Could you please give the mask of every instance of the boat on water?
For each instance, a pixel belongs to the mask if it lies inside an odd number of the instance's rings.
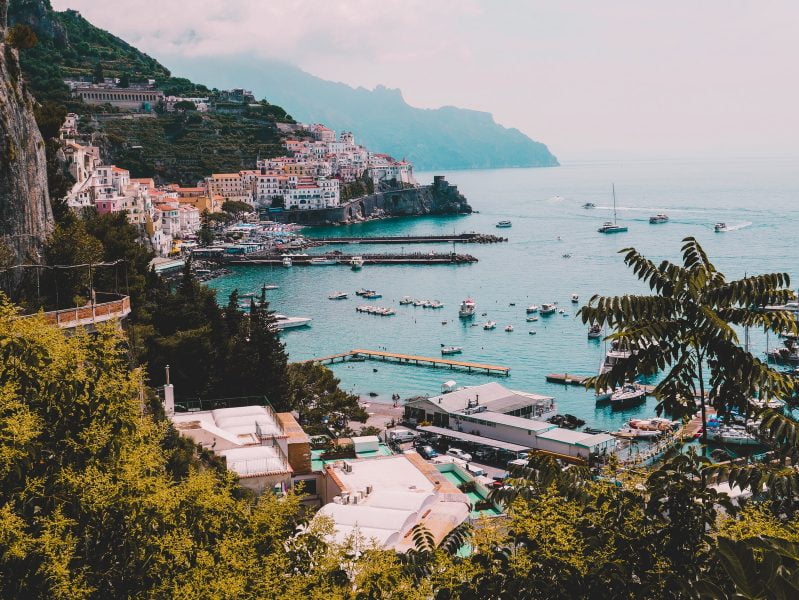
[[[731,445],[746,446],[755,446],[761,444],[760,440],[754,435],[741,426],[734,426],[720,425],[717,427],[708,427],[707,434],[707,439],[714,442]]]
[[[394,310],[390,308],[370,305],[360,305],[355,308],[356,312],[364,313],[373,315],[384,316],[392,316],[396,314]]]
[[[513,326],[509,324],[504,329],[505,332],[513,332],[514,330]]]
[[[613,221],[606,221],[598,230],[598,232],[610,234],[611,233],[616,233],[627,232],[628,230],[627,226],[618,225],[617,220],[615,188],[615,183],[612,187],[613,203]]]
[[[727,227],[726,223],[722,222],[719,222],[714,225],[714,231],[717,232],[723,232],[727,231]]]
[[[432,300],[427,307],[433,309],[441,309],[445,306],[444,305],[443,303],[437,300]]]
[[[648,222],[651,224],[660,224],[665,223],[669,221],[669,217],[663,213],[658,214],[650,217]]]
[[[550,315],[555,313],[557,309],[555,303],[542,303],[539,311],[542,316]]]
[[[400,305],[410,305],[414,303],[414,299],[408,296],[404,296],[399,302]]]
[[[610,397],[610,401],[611,407],[618,408],[624,408],[637,405],[645,401],[646,391],[632,383],[626,383],[621,387],[616,389]]]
[[[596,205],[595,204],[591,202],[588,202],[584,204],[583,203],[582,208],[587,209],[592,209],[596,208]]]
[[[466,298],[468,299],[463,300],[459,308],[459,312],[458,313],[460,318],[470,318],[474,316],[476,307],[475,302],[470,298]]]
[[[350,261],[350,265],[352,270],[358,270],[362,268],[365,262],[362,256],[353,256]]]
[[[280,314],[275,314],[274,317],[276,320],[275,324],[276,329],[281,330],[308,326],[312,319],[307,317],[291,317]]]
[[[462,347],[454,346],[443,346],[441,349],[441,355],[453,355],[462,353]]]
[[[597,339],[602,337],[602,327],[597,323],[593,323],[590,327],[586,336],[590,339]]]
[[[626,439],[652,439],[660,436],[663,432],[655,430],[650,430],[638,429],[630,427],[624,427],[615,432],[610,432],[613,436]]]
[[[650,419],[630,419],[628,423],[630,427],[636,429],[663,432],[676,429],[680,425],[679,421],[673,421],[668,419],[655,417]]]
[[[509,220],[500,220],[496,225],[497,228],[508,228],[512,227],[512,222]]]
[[[370,291],[363,288],[359,288],[361,289],[356,290],[355,294],[358,296],[364,296],[365,294],[369,292]]]
[[[793,338],[784,339],[784,346],[770,349],[767,352],[768,361],[771,362],[782,365],[799,365],[799,346]]]
[[[496,322],[494,321],[488,321],[483,324],[483,329],[486,330],[492,330],[496,328]]]
[[[530,334],[528,335],[535,335],[538,333],[534,330],[530,330],[528,333]]]
[[[539,306],[538,306],[534,304],[527,307],[526,312],[528,314],[533,314],[539,312]]]
[[[348,298],[348,294],[346,292],[338,291],[334,292],[328,296],[328,299],[333,300],[337,300],[346,299]]]
[[[241,299],[242,298],[252,298],[256,295],[255,294],[254,292],[247,292],[240,294]]]
[[[309,264],[313,266],[325,266],[334,265],[338,264],[337,260],[332,258],[326,257],[315,257],[311,259]]]
[[[377,292],[373,290],[367,290],[362,296],[363,298],[368,299],[377,299],[382,298],[382,294],[380,294]]]
[[[539,320],[537,316],[533,315],[529,316],[526,319],[527,322],[535,322]]]
[[[574,292],[571,296],[571,302],[574,303],[579,303],[579,295],[575,293]]]
[[[282,266],[285,267],[292,267],[292,261],[291,257],[285,255],[282,259]]]
[[[263,290],[272,290],[279,289],[279,286],[275,284],[265,284],[260,288]]]

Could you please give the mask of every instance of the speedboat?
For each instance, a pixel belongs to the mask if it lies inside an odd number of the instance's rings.
[[[530,316],[529,315],[526,319],[527,322],[534,322],[538,321],[538,317],[534,315]]]
[[[496,225],[497,228],[508,228],[512,227],[512,222],[509,220],[500,220]]]
[[[539,311],[539,307],[534,304],[527,307],[526,312],[527,314],[531,314],[536,313]]]
[[[349,295],[345,292],[338,291],[329,295],[328,298],[331,300],[336,300],[347,299]]]
[[[649,218],[649,224],[658,224],[665,223],[669,221],[669,217],[664,213],[660,213],[656,215]]]
[[[594,323],[589,329],[587,335],[589,339],[599,339],[602,335],[602,327],[598,323]]]
[[[496,328],[496,322],[492,321],[488,321],[483,324],[483,329],[486,330],[492,330]]]
[[[282,259],[282,266],[287,268],[292,266],[292,259],[288,256],[284,256]]]
[[[364,259],[360,256],[353,256],[350,261],[350,263],[352,270],[358,270],[363,267],[364,263]]]
[[[571,296],[571,302],[573,303],[577,303],[579,302],[579,298],[578,294],[574,293]]]
[[[513,332],[514,330],[513,326],[509,324],[504,329],[505,332]]]
[[[470,298],[466,298],[461,304],[459,310],[459,318],[470,318],[474,316],[476,307],[475,302]]]
[[[584,204],[583,203],[582,208],[587,209],[592,209],[596,208],[596,205],[595,204],[591,202],[588,202]]]
[[[727,227],[726,223],[722,222],[719,222],[714,225],[714,231],[717,232],[723,232],[727,231]]]
[[[454,346],[445,346],[441,348],[441,355],[451,355],[458,354],[462,353],[462,347]]]
[[[336,259],[325,257],[316,257],[311,259],[309,264],[313,266],[325,266],[334,265],[338,264]]]
[[[628,383],[620,388],[617,388],[610,397],[610,402],[612,407],[620,408],[633,406],[645,401],[645,397],[646,393],[644,389],[630,383]]]
[[[276,320],[274,326],[279,330],[301,327],[307,326],[312,319],[307,317],[291,317],[280,314],[275,314],[274,317]]]
[[[555,304],[551,303],[543,303],[540,308],[540,315],[550,315],[555,313],[557,309]]]
[[[400,305],[409,305],[414,303],[414,301],[411,297],[407,296],[404,296],[399,302]]]

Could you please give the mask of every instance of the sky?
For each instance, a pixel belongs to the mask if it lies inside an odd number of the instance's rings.
[[[171,59],[245,53],[253,58],[283,59],[325,79],[371,88],[379,84],[400,89],[409,104],[425,108],[452,105],[491,112],[499,123],[517,128],[545,144],[562,160],[599,160],[607,158],[758,157],[799,156],[799,80],[796,61],[799,56],[799,3],[794,0],[721,0],[644,2],[633,0],[289,0],[51,0],[56,11],[71,8],[169,66]]]

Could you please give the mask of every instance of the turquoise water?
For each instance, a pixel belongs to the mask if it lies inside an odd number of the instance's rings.
[[[272,307],[280,313],[314,318],[310,328],[285,332],[283,338],[293,360],[363,348],[440,357],[440,344],[463,346],[459,359],[511,366],[511,377],[498,379],[437,369],[368,362],[333,366],[345,388],[359,394],[379,393],[375,401],[390,402],[390,395],[437,394],[443,381],[454,379],[462,386],[496,380],[512,388],[555,396],[561,413],[573,413],[595,427],[613,430],[632,415],[654,415],[654,401],[632,410],[615,412],[595,405],[592,394],[580,388],[546,384],[544,377],[549,371],[594,375],[603,355],[602,343],[586,339],[586,329],[576,318],[570,295],[576,292],[584,302],[594,293],[613,294],[645,291],[622,262],[618,250],[633,245],[654,260],[679,260],[680,239],[689,235],[699,238],[718,267],[730,277],[769,271],[787,271],[798,284],[793,242],[799,222],[799,160],[749,160],[732,161],[583,163],[548,169],[521,169],[447,172],[480,214],[455,217],[400,218],[345,227],[308,229],[307,235],[394,235],[472,231],[499,233],[510,238],[510,243],[491,245],[461,245],[456,249],[476,255],[480,262],[463,266],[367,266],[357,273],[342,267],[238,267],[234,274],[211,282],[224,301],[231,290],[254,291],[265,281],[277,283],[281,289],[268,292]],[[384,298],[369,303],[393,307],[397,316],[385,317],[356,313],[355,306],[364,302],[353,293],[361,286],[378,290]],[[470,326],[457,318],[458,303],[469,295],[477,302],[476,324],[492,318],[499,325],[493,332]],[[349,253],[404,251],[448,251],[452,246],[433,244],[405,247],[362,245],[334,247]],[[629,233],[601,235],[595,229],[611,216],[610,183],[615,181],[619,221],[629,226]],[[567,309],[568,317],[557,315],[526,323],[525,306],[552,301]],[[445,302],[443,311],[397,305],[404,295]],[[666,211],[672,221],[650,226],[648,216]],[[349,300],[329,301],[326,296],[337,289],[350,292]],[[753,334],[752,350],[763,353],[767,340]],[[497,230],[494,226],[499,219],[512,219],[513,228]],[[714,234],[714,222],[725,221],[732,230]],[[580,208],[586,201],[598,205],[593,211]],[[502,331],[506,324],[515,326],[513,334]],[[431,180],[433,173],[419,175],[420,181]]]

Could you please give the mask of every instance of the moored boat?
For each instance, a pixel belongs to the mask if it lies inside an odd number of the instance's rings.
[[[346,292],[339,291],[335,292],[334,292],[327,297],[331,300],[337,300],[346,299],[348,298],[348,294]]]
[[[611,407],[618,408],[623,408],[636,405],[644,402],[646,393],[644,389],[630,383],[628,383],[614,391],[610,398]]]
[[[291,317],[280,314],[275,314],[274,316],[275,320],[274,327],[279,330],[289,329],[293,328],[302,327],[309,325],[312,319],[307,317]]]
[[[496,225],[497,228],[508,228],[512,227],[512,222],[509,220],[500,220]]]
[[[571,296],[571,302],[574,303],[578,303],[579,301],[579,295],[575,293],[574,292]]]
[[[526,312],[527,314],[531,314],[536,313],[539,311],[539,306],[534,304],[527,307]]]
[[[441,355],[453,355],[462,353],[462,347],[456,346],[445,346],[441,348]]]
[[[669,221],[669,217],[663,213],[658,214],[650,217],[648,222],[651,224],[658,224],[665,223]]]
[[[282,266],[287,268],[292,266],[292,261],[291,257],[285,255],[282,259]]]
[[[593,323],[590,327],[586,336],[590,339],[597,339],[602,337],[602,327],[597,323]]]
[[[483,324],[483,329],[486,330],[492,330],[496,328],[496,322],[494,321],[488,321]]]
[[[311,259],[309,264],[313,266],[327,266],[334,265],[338,264],[337,260],[332,258],[326,257],[315,257]]]
[[[557,309],[555,303],[542,303],[539,311],[541,315],[545,316],[546,315],[550,315],[555,313]]]
[[[358,270],[363,267],[365,260],[360,256],[353,256],[350,261],[350,265],[353,270]]]
[[[509,324],[504,329],[505,332],[513,332],[514,330],[513,326]]]
[[[476,307],[475,302],[470,298],[466,298],[461,304],[459,310],[459,318],[470,318],[474,316]]]

